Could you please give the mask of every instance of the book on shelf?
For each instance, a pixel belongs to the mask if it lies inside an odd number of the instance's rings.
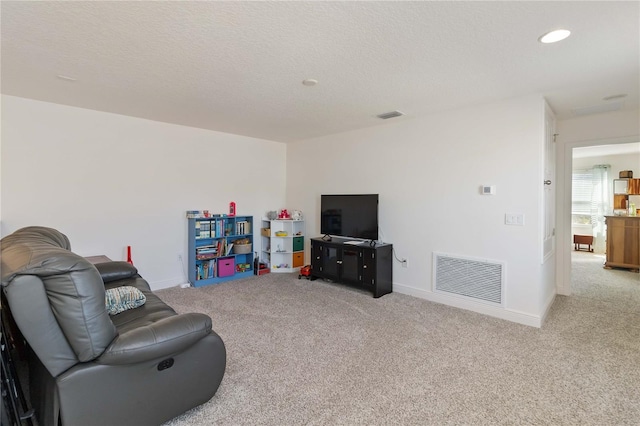
[[[196,255],[196,260],[205,260],[212,259],[216,257],[217,257],[217,253],[213,252],[215,253],[204,254],[200,254]]]
[[[229,243],[231,244],[228,244],[226,251],[226,255],[229,255],[230,254],[234,244],[233,243]]]
[[[217,264],[215,260],[209,260],[196,265],[196,280],[201,280],[215,277],[217,269]]]
[[[238,221],[236,224],[236,234],[239,235],[245,235],[250,233],[251,232],[250,228],[250,224],[249,221]]]
[[[217,252],[218,256],[224,255],[225,253],[226,240],[222,239],[217,241]]]
[[[195,238],[198,239],[210,238],[211,236],[211,222],[209,221],[195,221]]]
[[[216,254],[218,249],[215,245],[206,245],[208,246],[204,246],[198,247],[196,249],[196,259],[201,260],[201,259],[205,259],[213,257],[215,257]]]
[[[217,217],[221,217],[224,215],[220,214],[212,214],[211,215],[210,210],[189,210],[187,211],[186,212],[186,217],[189,219],[214,218]]]

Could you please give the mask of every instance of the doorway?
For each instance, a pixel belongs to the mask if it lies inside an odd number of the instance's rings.
[[[576,274],[581,273],[585,265],[584,260],[589,259],[588,263],[590,268],[602,269],[605,257],[602,244],[593,254],[578,255],[574,253],[573,236],[577,229],[586,232],[590,228],[594,227],[591,219],[581,227],[576,221],[576,214],[582,213],[574,204],[575,200],[571,184],[574,170],[588,170],[594,166],[607,164],[611,166],[608,178],[610,189],[613,184],[613,179],[618,178],[620,170],[631,170],[640,176],[640,142],[625,140],[617,141],[592,141],[577,143],[566,147],[564,164],[565,168],[565,194],[568,194],[569,202],[563,204],[568,207],[563,216],[565,225],[563,250],[565,254],[563,264],[565,279],[560,282],[564,284],[564,291],[559,289],[558,294],[572,295],[572,283],[575,283]],[[602,272],[594,270],[595,274]],[[608,193],[612,196],[612,191]]]

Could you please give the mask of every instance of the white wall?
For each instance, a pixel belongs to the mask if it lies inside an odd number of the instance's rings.
[[[304,210],[308,235],[319,235],[319,195],[329,193],[378,193],[380,197],[379,212],[381,239],[394,244],[395,256],[408,259],[409,268],[401,268],[399,262],[394,262],[393,290],[451,304],[534,325],[539,324],[544,301],[540,300],[542,275],[541,268],[540,205],[542,186],[542,144],[544,132],[543,101],[538,95],[460,110],[445,112],[426,117],[386,123],[380,126],[289,144],[287,163],[287,205]],[[498,310],[431,292],[432,257],[434,251],[506,262],[506,310]],[[505,212],[517,212],[525,214],[525,227],[505,226]],[[482,184],[497,186],[497,195],[480,195],[479,189]]]
[[[572,149],[581,146],[592,146],[619,143],[630,143],[640,141],[640,110],[631,110],[592,115],[557,121],[557,176],[558,180],[557,205],[557,233],[559,240],[557,255],[557,272],[558,294],[570,295],[571,270],[571,189]]]
[[[635,177],[640,175],[640,151],[637,152],[624,154],[608,155],[593,157],[573,158],[573,170],[582,170],[591,169],[594,165],[601,164],[607,164],[611,165],[611,188],[613,184],[613,180],[619,178],[619,172],[625,170],[632,170]]]
[[[104,254],[115,260],[125,260],[127,244],[132,246],[134,264],[154,289],[186,283],[185,272],[176,257],[187,252],[185,210],[205,209],[226,214],[230,201],[236,201],[239,215],[253,215],[257,221],[268,211],[285,204],[286,144],[117,115],[2,95],[1,195],[2,236],[24,226],[39,225],[54,227],[69,236],[74,252],[84,256]]]

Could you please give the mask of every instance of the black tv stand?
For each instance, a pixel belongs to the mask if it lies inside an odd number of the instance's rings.
[[[365,241],[361,244],[346,244],[354,239],[334,237],[327,241],[324,236],[311,239],[311,279],[324,279],[339,283],[355,286],[372,292],[374,297],[377,298],[392,292],[392,263],[393,257],[391,244],[377,243],[373,240],[369,242]]]

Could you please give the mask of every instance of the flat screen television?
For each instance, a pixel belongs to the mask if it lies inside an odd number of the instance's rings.
[[[378,240],[378,194],[339,194],[335,195],[321,195],[321,233],[327,235],[362,239],[369,240]]]

